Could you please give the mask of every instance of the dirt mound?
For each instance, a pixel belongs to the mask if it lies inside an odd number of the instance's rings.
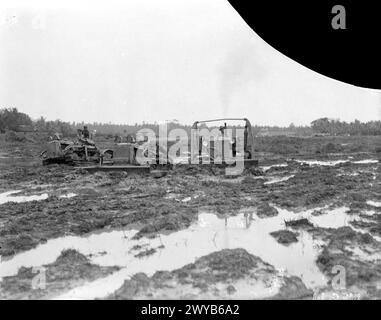
[[[54,263],[36,269],[21,267],[17,275],[9,277],[4,277],[1,284],[2,288],[0,291],[0,299],[47,299],[85,283],[87,281],[92,281],[106,276],[118,270],[118,267],[102,267],[92,264],[85,256],[74,250],[67,250],[62,252]],[[40,276],[40,281],[37,288],[36,276]]]
[[[263,218],[273,217],[278,215],[278,213],[277,209],[276,209],[268,204],[269,203],[263,203],[257,207],[257,211],[256,213],[258,217]]]
[[[296,229],[307,229],[313,227],[313,225],[308,219],[304,218],[302,219],[285,221],[285,223],[286,227],[290,227]]]
[[[322,251],[317,260],[317,264],[322,271],[331,279],[337,274],[333,272],[333,268],[339,266],[345,270],[346,289],[349,290],[353,289],[357,292],[362,292],[362,297],[380,299],[381,297],[381,291],[378,285],[381,280],[381,265],[371,260],[365,260],[353,252],[353,249],[356,248],[357,252],[362,252],[363,256],[369,256],[374,255],[379,256],[381,252],[379,244],[375,239],[368,234],[359,233],[348,227],[345,227],[330,231],[329,242]]]
[[[293,277],[288,278],[280,276],[274,268],[257,257],[249,254],[245,249],[235,249],[216,252],[198,259],[195,263],[187,265],[171,272],[157,272],[151,277],[141,274],[137,274],[125,282],[121,288],[108,298],[113,299],[210,299],[221,299],[282,298],[300,298],[312,296],[312,292],[307,289],[299,278]],[[245,289],[248,285],[252,285],[252,290]],[[262,288],[257,290],[254,288]]]
[[[277,241],[278,242],[285,245],[289,245],[298,241],[297,237],[299,233],[295,233],[288,230],[280,230],[282,231],[278,231],[270,233]]]

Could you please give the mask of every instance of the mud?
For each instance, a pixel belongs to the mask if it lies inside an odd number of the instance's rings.
[[[64,292],[83,284],[87,281],[93,281],[98,278],[104,277],[120,269],[117,267],[101,267],[91,264],[87,258],[74,250],[67,250],[62,252],[54,263],[42,266],[38,268],[29,268],[21,267],[18,271],[17,275],[8,277],[4,277],[0,283],[0,299],[49,299],[60,293]]]
[[[261,203],[257,208],[257,212],[255,213],[259,216],[257,217],[263,218],[277,216],[278,214],[278,210],[273,207],[272,207],[267,203]]]
[[[351,294],[358,299],[381,299],[381,249],[380,242],[376,241],[370,234],[356,232],[352,229],[348,227],[344,227],[331,232],[329,236],[329,243],[324,248],[317,260],[318,267],[325,273],[332,275],[332,271],[335,266],[342,266],[345,271],[345,275],[346,289],[344,291]]]
[[[227,177],[223,168],[179,165],[165,175],[155,175],[142,178],[124,173],[100,173],[90,174],[79,168],[55,165],[43,167],[37,156],[44,147],[40,144],[1,144],[0,179],[0,272],[5,263],[54,240],[69,237],[90,237],[96,234],[119,232],[129,234],[134,230],[129,239],[138,247],[126,253],[142,264],[166,251],[160,242],[161,238],[190,230],[199,220],[200,213],[215,213],[219,219],[244,219],[243,230],[227,231],[232,237],[246,229],[254,233],[250,236],[260,243],[267,240],[272,249],[277,245],[293,252],[288,258],[298,257],[300,247],[311,246],[310,256],[305,268],[312,268],[315,276],[320,272],[330,280],[332,268],[335,264],[343,264],[348,270],[348,286],[352,291],[345,294],[367,299],[379,296],[379,252],[381,237],[381,187],[379,155],[374,152],[380,145],[379,139],[345,137],[324,139],[260,139],[257,146],[260,167],[245,171],[240,177]],[[151,289],[145,289],[143,282],[149,284],[148,288],[173,281],[180,283],[179,272],[186,265],[194,265],[188,272],[189,283],[179,286],[192,297],[200,292],[195,289],[197,274],[202,278],[203,272],[197,269],[200,261],[211,261],[208,271],[216,271],[213,262],[216,258],[209,249],[195,254],[195,262],[184,260],[184,264],[172,268],[166,267],[167,278],[145,272],[146,276],[122,278],[122,282],[135,281],[140,297],[147,297]],[[17,265],[19,270],[2,281],[8,285],[1,288],[2,297],[31,298],[53,297],[83,284],[66,278],[58,285],[48,286],[48,290],[40,295],[21,285],[29,281],[31,276],[30,266],[26,261]],[[223,264],[229,279],[225,284],[216,278],[210,277],[210,287],[204,294],[216,298],[249,297],[250,287],[262,298],[276,298],[277,294],[266,295],[266,285],[259,288],[251,279],[252,271],[237,280],[229,272],[229,266]],[[246,246],[238,241],[237,247],[219,246],[219,238],[212,235],[207,241],[216,241],[218,255],[253,260],[260,259],[279,273],[282,266],[282,258],[267,256],[254,246],[245,247],[250,258],[240,251],[239,255],[223,249],[235,250]],[[335,297],[329,282],[319,281],[319,289],[312,285],[299,272],[281,277],[291,285],[282,289],[282,297],[301,298],[290,287],[302,288],[299,281],[314,292],[314,297]],[[107,247],[85,253],[91,264],[98,268],[124,268],[123,262],[101,264],[99,252],[104,251],[105,260],[109,253]],[[85,270],[78,278],[91,281],[100,278],[101,272],[94,272],[98,276],[88,279]],[[55,254],[52,261],[39,263],[37,258],[35,266],[52,265],[59,254]],[[113,297],[129,297],[121,288]],[[145,241],[154,241],[156,245],[143,247]],[[261,228],[265,230],[258,239],[254,236]],[[170,289],[167,294],[171,296],[180,290]],[[332,148],[329,143],[343,146],[338,149]],[[218,222],[218,231],[224,223]]]
[[[279,231],[273,232],[270,234],[280,243],[286,245],[290,245],[290,244],[298,241],[298,238],[297,238],[299,234],[288,230],[283,230]]]
[[[313,292],[307,289],[301,280],[296,277],[286,277],[280,274],[274,267],[255,256],[251,255],[244,249],[227,250],[216,252],[198,259],[193,263],[171,272],[156,272],[151,278],[141,273],[135,275],[113,294],[107,298],[112,299],[236,299],[257,299],[261,298],[284,299],[300,299],[312,297]]]
[[[296,229],[308,229],[313,228],[313,225],[308,219],[304,218],[302,219],[301,219],[285,221],[285,225],[288,227],[290,227]]]

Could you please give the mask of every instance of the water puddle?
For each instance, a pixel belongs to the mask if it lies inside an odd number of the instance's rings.
[[[60,198],[69,199],[77,196],[77,194],[73,193],[67,193],[69,194],[61,195]]]
[[[6,203],[10,202],[19,203],[34,201],[46,200],[48,198],[48,194],[46,193],[39,195],[19,196],[13,195],[21,192],[21,190],[18,190],[14,191],[10,191],[3,193],[0,194],[0,205]]]
[[[11,154],[5,153],[0,153],[0,159],[4,159],[9,160],[23,158],[20,156],[16,156]]]
[[[335,209],[327,212],[327,213],[317,216],[312,214],[314,210],[306,211],[308,212],[300,214],[301,218],[306,218],[313,224],[319,227],[324,228],[332,228],[336,229],[338,228],[351,226],[350,223],[356,219],[354,216],[347,215],[346,212],[350,209],[346,207]]]
[[[372,159],[368,159],[364,160],[356,161],[342,160],[338,160],[332,161],[334,160],[329,161],[309,160],[296,160],[296,162],[302,164],[306,164],[310,166],[335,166],[339,164],[342,164],[350,162],[354,164],[375,164],[379,162],[378,160]]]
[[[260,167],[264,172],[268,171],[272,168],[279,168],[288,167],[288,164],[286,163],[282,163],[284,164],[277,164],[268,166],[264,166]]]
[[[284,177],[280,177],[274,178],[264,183],[266,185],[270,185],[278,183],[285,182],[295,177],[295,175],[291,175],[291,176]]]
[[[0,193],[0,205],[9,202],[20,203],[45,200],[49,198],[49,194],[45,193],[37,195],[21,195],[23,196],[16,195],[22,192],[22,190],[16,190],[14,191],[10,191],[2,193]],[[77,196],[77,194],[73,193],[66,193],[68,194],[63,194],[59,196],[59,198],[64,199],[70,199]],[[41,186],[37,188],[41,190],[41,187],[47,187],[50,185],[45,185],[47,186]],[[29,189],[32,190],[36,188],[34,188]]]
[[[356,258],[363,261],[369,261],[376,262],[381,260],[381,252],[365,252],[363,249],[359,248],[355,247],[357,248],[350,248],[347,250],[351,251],[355,258]]]
[[[190,160],[189,156],[185,156],[181,157],[177,157],[173,159],[172,160],[173,165],[185,164],[189,164],[189,158]]]
[[[167,235],[160,235],[153,239],[144,238],[137,240],[132,239],[138,230],[115,231],[82,237],[71,236],[50,240],[34,249],[17,255],[11,259],[0,263],[0,277],[15,275],[21,266],[30,267],[39,266],[53,263],[64,249],[74,249],[90,257],[92,263],[104,266],[120,266],[124,268],[113,275],[87,284],[71,291],[59,298],[72,299],[89,299],[105,297],[121,287],[124,281],[136,273],[141,272],[151,275],[160,270],[169,271],[180,268],[198,258],[223,249],[243,248],[252,254],[271,264],[280,271],[284,271],[288,274],[300,277],[309,288],[320,287],[326,285],[326,278],[314,263],[320,251],[321,242],[314,240],[308,232],[299,231],[298,242],[287,246],[278,243],[269,233],[285,229],[285,221],[294,219],[307,218],[313,223],[322,227],[338,228],[349,224],[351,217],[345,214],[346,208],[340,208],[319,216],[312,216],[313,210],[297,213],[279,209],[279,215],[275,217],[260,219],[252,212],[241,213],[233,217],[221,218],[212,213],[200,213],[197,222],[187,229]],[[156,250],[153,254],[140,258],[135,255],[150,249]]]
[[[380,206],[381,208],[381,202],[369,201],[367,201],[367,204],[371,206],[379,208]]]
[[[339,177],[344,176],[350,177],[353,177],[360,176],[360,173],[359,172],[356,172],[352,173],[340,173],[335,176]]]
[[[306,164],[310,166],[335,166],[339,164],[347,163],[349,161],[345,160],[327,161],[309,160],[296,160],[296,162],[302,164]]]
[[[351,288],[351,290],[343,290],[339,291],[339,290],[334,291],[330,291],[319,293],[314,296],[314,300],[341,300],[339,301],[348,300],[360,300],[363,298],[361,297],[366,297],[366,291],[358,289],[359,288]]]
[[[378,160],[370,159],[366,159],[368,160],[355,161],[352,163],[357,164],[375,164],[379,162]]]
[[[168,200],[174,200],[178,202],[188,203],[189,202],[192,200],[199,198],[199,197],[203,195],[197,194],[196,194],[192,196],[186,197],[182,199],[182,195],[173,193],[168,193],[164,198]]]

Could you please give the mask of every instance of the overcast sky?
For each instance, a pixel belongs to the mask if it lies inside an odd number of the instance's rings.
[[[329,79],[305,68],[284,56],[268,45],[251,30],[226,0],[124,0],[123,4],[115,0],[95,1],[13,1],[0,2],[0,107],[15,107],[35,118],[43,116],[51,120],[112,122],[116,123],[157,122],[173,119],[188,123],[198,120],[225,117],[246,117],[256,124],[283,125],[294,124],[308,124],[313,120],[325,116],[350,121],[357,119],[364,121],[381,119],[381,92],[354,87]]]

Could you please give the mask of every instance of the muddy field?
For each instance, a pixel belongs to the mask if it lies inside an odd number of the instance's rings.
[[[260,138],[257,149],[260,166],[237,177],[224,176],[224,171],[216,168],[205,169],[195,166],[177,166],[167,175],[161,178],[132,176],[122,172],[90,174],[79,168],[55,165],[42,167],[38,155],[44,146],[37,142],[10,143],[0,139],[0,299],[198,299],[381,299],[381,179],[380,175],[381,137]],[[337,283],[338,271],[346,276]],[[110,146],[109,141],[98,142]]]

